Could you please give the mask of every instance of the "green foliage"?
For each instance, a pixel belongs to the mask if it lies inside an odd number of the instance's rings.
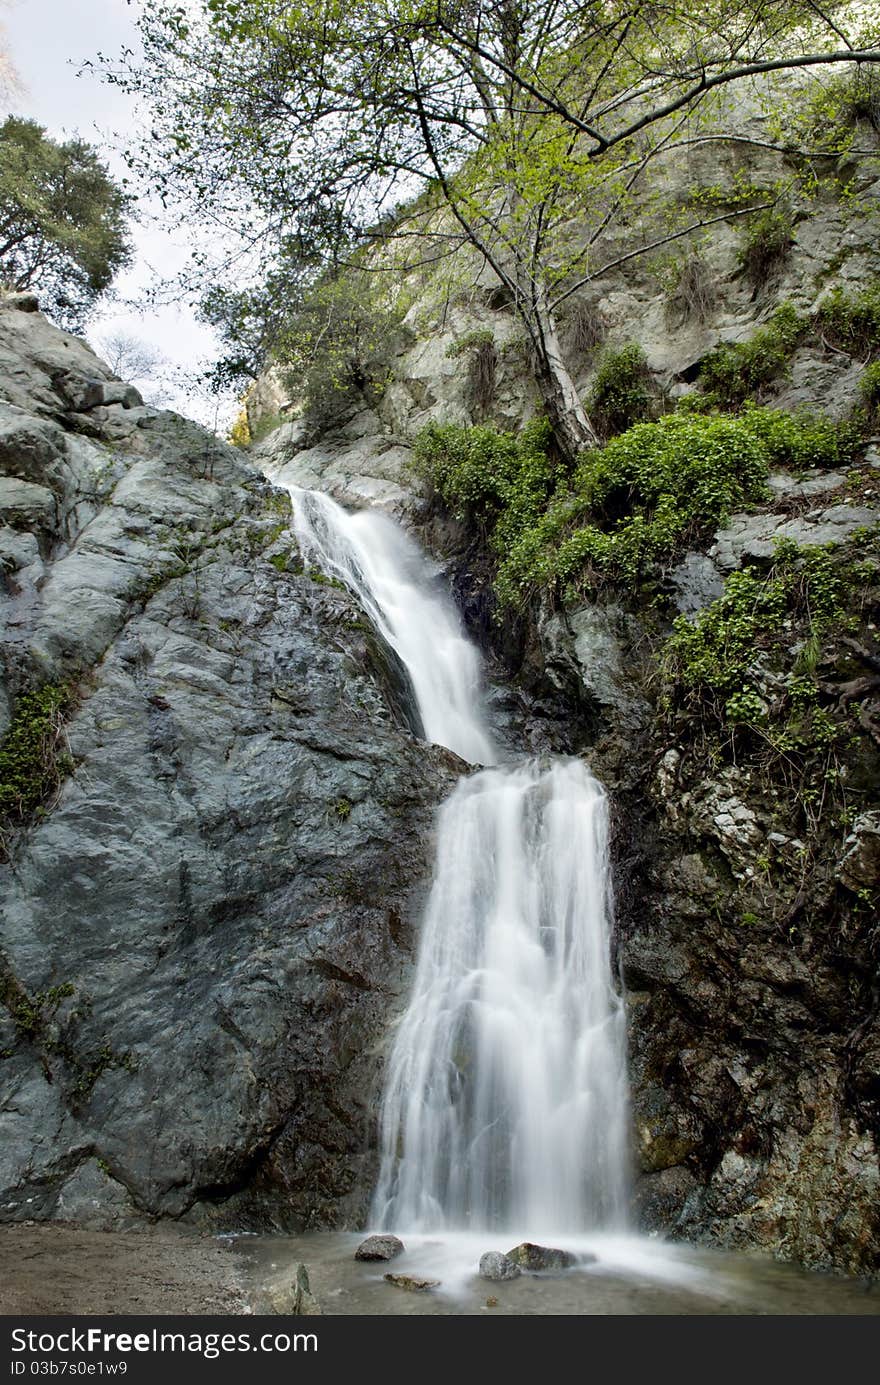
[[[865,288],[852,293],[836,287],[821,304],[817,313],[818,326],[825,337],[832,343],[853,355],[864,356],[880,353],[880,282],[873,282]]]
[[[448,359],[456,359],[467,353],[486,345],[494,344],[494,332],[490,329],[475,329],[455,339],[448,347],[445,354]]]
[[[9,727],[0,747],[0,829],[26,820],[39,811],[56,791],[63,778],[74,767],[71,758],[62,748],[64,719],[72,704],[72,693],[68,686],[47,685],[41,689],[22,695],[18,700]]]
[[[641,423],[599,449],[585,453],[574,475],[570,494],[558,497],[539,520],[531,526],[508,548],[498,576],[498,592],[504,602],[514,602],[530,587],[559,581],[567,585],[594,584],[602,576],[630,582],[651,563],[668,558],[684,541],[719,524],[737,505],[764,498],[767,469],[766,453],[757,436],[741,421],[710,415],[669,415],[653,423]]]
[[[605,437],[621,432],[646,417],[650,409],[651,399],[649,388],[650,375],[643,349],[634,343],[618,349],[607,348],[600,357],[588,404],[588,413],[598,433]]]
[[[796,472],[817,467],[831,469],[848,464],[852,460],[859,441],[859,429],[856,423],[848,421],[836,422],[824,415],[802,410],[792,414],[782,410],[752,406],[744,410],[740,417],[743,424],[759,441],[765,450],[769,467],[773,469],[781,467]]]
[[[131,254],[126,222],[131,200],[111,179],[94,148],[77,138],[58,144],[36,122],[9,116],[0,127],[0,280],[16,290],[33,289],[39,294],[42,306],[63,326],[77,332],[120,268],[129,262]]]
[[[754,286],[759,289],[779,268],[787,256],[793,243],[793,229],[790,214],[784,209],[770,208],[749,218],[737,254],[737,260],[740,267]]]
[[[875,424],[880,418],[880,360],[867,366],[860,377],[858,387],[860,400],[871,424]]]
[[[400,341],[404,302],[393,303],[382,297],[382,288],[371,275],[352,270],[338,275],[323,277],[307,292],[297,312],[290,319],[281,342],[275,347],[275,358],[284,369],[288,386],[302,399],[305,418],[317,430],[345,423],[360,406],[377,404],[389,379],[389,366],[396,342]]]
[[[874,68],[857,65],[816,84],[810,93],[805,95],[799,109],[774,131],[774,137],[782,137],[811,146],[843,153],[850,149],[859,123],[864,121],[880,132],[880,74]]]
[[[778,753],[813,753],[848,738],[853,730],[844,717],[834,717],[822,703],[816,670],[828,632],[845,624],[851,594],[863,575],[859,567],[842,563],[832,548],[800,548],[791,541],[778,542],[772,566],[768,574],[749,569],[730,574],[722,596],[693,619],[678,617],[661,659],[668,704],[682,709],[698,724],[729,728],[743,725],[759,731],[763,741]],[[797,630],[803,631],[799,649],[793,658],[791,651]]]
[[[725,407],[734,407],[759,394],[761,390],[787,372],[790,359],[805,326],[791,303],[780,304],[765,326],[761,328],[745,343],[720,345],[710,352],[701,364],[700,384],[712,394],[714,400]]]
[[[468,521],[502,553],[516,537],[539,519],[554,488],[557,470],[547,453],[551,435],[548,424],[538,420],[527,426],[519,436],[483,426],[468,428],[452,425],[429,424],[415,439],[414,467],[458,518]]]

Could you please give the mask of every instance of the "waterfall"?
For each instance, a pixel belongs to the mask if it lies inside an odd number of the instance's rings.
[[[392,1045],[381,1112],[382,1160],[373,1207],[374,1224],[405,1231],[488,1230],[565,1235],[620,1227],[624,1221],[627,1186],[627,1102],[623,1005],[613,985],[609,953],[611,909],[606,795],[580,760],[560,758],[500,767],[483,716],[480,662],[447,595],[431,587],[419,549],[389,519],[371,512],[349,514],[324,495],[292,489],[296,531],[305,557],[347,584],[408,671],[426,737],[487,768],[462,778],[439,814],[435,872],[421,932],[413,991]]]
[[[497,758],[481,713],[481,668],[478,653],[465,636],[457,613],[445,593],[435,590],[425,576],[425,562],[421,552],[396,524],[382,514],[368,510],[349,513],[322,493],[290,488],[294,511],[294,529],[305,561],[314,561],[322,571],[341,580],[355,594],[377,630],[399,658],[410,679],[426,740],[449,748],[471,763],[492,764]]]
[[[559,1234],[621,1225],[627,1176],[623,1010],[612,984],[608,954],[607,813],[602,789],[578,760],[559,760],[546,769],[534,762],[509,770],[488,770],[461,781],[441,812],[434,880],[423,926],[413,993],[390,1056],[382,1114],[382,1166],[373,1210],[376,1224],[411,1230],[524,1228]]]

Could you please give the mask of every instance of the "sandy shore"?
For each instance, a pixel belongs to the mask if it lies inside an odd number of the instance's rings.
[[[15,1225],[0,1226],[0,1314],[238,1314],[250,1312],[240,1258],[226,1242],[168,1227],[134,1232],[95,1232],[64,1225]]]

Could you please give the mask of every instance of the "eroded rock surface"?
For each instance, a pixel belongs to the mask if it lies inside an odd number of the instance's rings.
[[[99,1226],[164,1215],[235,1224],[333,1224],[358,1217],[372,1184],[370,1133],[382,1038],[395,1007],[428,866],[433,809],[456,776],[444,753],[417,744],[396,718],[383,691],[395,675],[348,594],[302,573],[288,527],[289,503],[235,450],[174,415],[143,407],[83,344],[13,302],[0,305],[0,460],[10,503],[1,532],[5,630],[4,725],[30,687],[69,684],[75,706],[63,735],[73,769],[36,821],[6,828],[0,941],[0,1220],[59,1216]]]

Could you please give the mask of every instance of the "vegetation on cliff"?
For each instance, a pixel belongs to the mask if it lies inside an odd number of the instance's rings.
[[[524,3],[513,0],[467,7],[382,3],[277,5],[274,0],[210,0],[196,10],[165,3],[140,20],[146,62],[110,72],[110,79],[147,97],[152,106],[150,138],[134,161],[147,171],[164,197],[184,198],[233,225],[250,246],[261,245],[272,276],[284,262],[302,286],[323,271],[334,277],[351,255],[377,243],[393,252],[372,260],[371,271],[390,275],[467,250],[490,272],[514,309],[528,344],[535,380],[560,454],[571,464],[584,446],[598,443],[597,427],[575,386],[556,320],[571,296],[615,267],[707,226],[758,213],[775,215],[791,183],[802,179],[794,160],[780,186],[751,190],[733,205],[687,204],[650,217],[636,243],[605,258],[604,235],[625,224],[649,172],[676,149],[728,138],[723,96],[738,83],[770,72],[880,62],[876,28],[856,6],[829,19],[816,7],[791,0],[778,5],[678,4],[660,15],[652,6]],[[773,238],[757,222],[747,260],[751,271]],[[582,235],[566,233],[573,214],[582,222]],[[798,152],[781,136],[778,148]],[[257,324],[260,349],[268,339]]]

